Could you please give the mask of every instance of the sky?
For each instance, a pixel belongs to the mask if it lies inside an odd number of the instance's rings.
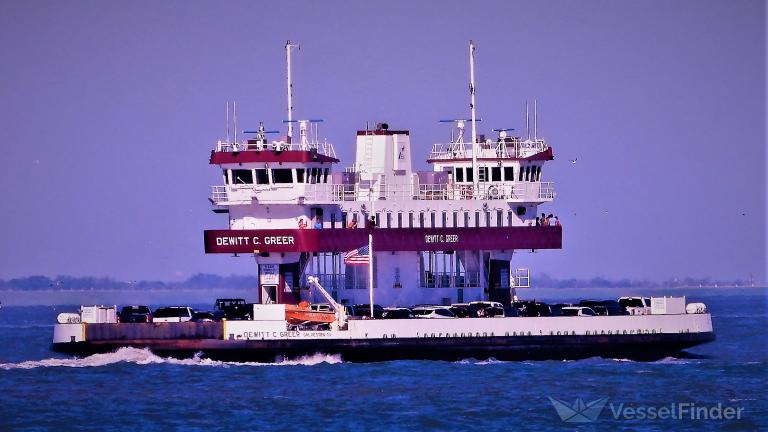
[[[468,40],[476,41],[476,97],[481,133],[500,127],[524,128],[524,100],[539,100],[539,133],[553,146],[556,159],[545,166],[542,179],[555,182],[557,199],[540,210],[558,214],[564,226],[563,250],[517,254],[514,264],[559,277],[649,278],[696,277],[766,279],[766,7],[763,1],[424,1],[340,2],[252,1],[208,2],[186,1],[2,1],[0,7],[0,279],[32,275],[109,276],[124,280],[148,279],[179,280],[195,273],[254,274],[253,259],[203,254],[202,230],[226,227],[226,217],[210,212],[209,187],[220,183],[219,171],[206,162],[216,140],[225,137],[225,102],[238,101],[241,130],[264,121],[268,128],[280,128],[286,115],[284,45],[289,38],[302,46],[294,57],[295,117],[326,119],[319,131],[334,144],[344,166],[352,164],[355,131],[380,120],[411,132],[412,150],[422,170],[432,143],[448,141],[450,129],[438,119],[468,116]]]

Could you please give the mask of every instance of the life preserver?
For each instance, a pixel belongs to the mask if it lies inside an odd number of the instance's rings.
[[[488,193],[491,198],[498,198],[499,194],[499,190],[497,186],[492,186],[488,189]]]
[[[307,228],[307,223],[303,218],[299,218],[298,223],[298,227],[299,229],[303,229]]]

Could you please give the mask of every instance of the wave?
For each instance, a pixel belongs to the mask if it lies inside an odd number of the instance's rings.
[[[0,370],[22,370],[51,367],[67,367],[76,368],[99,367],[120,363],[128,363],[140,365],[159,364],[166,364],[192,366],[232,367],[247,366],[311,366],[321,364],[335,364],[343,362],[341,356],[337,355],[317,354],[271,363],[243,362],[225,362],[204,358],[197,354],[193,358],[185,359],[168,358],[157,356],[147,349],[142,349],[127,347],[123,347],[112,353],[96,354],[82,358],[52,358],[40,360],[32,360],[15,363],[0,363]]]

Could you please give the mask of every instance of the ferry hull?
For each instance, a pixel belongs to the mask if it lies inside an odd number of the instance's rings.
[[[316,354],[340,355],[344,361],[365,362],[411,359],[446,360],[452,361],[464,359],[533,360],[574,360],[592,357],[621,358],[652,361],[670,356],[688,356],[683,351],[694,346],[710,342],[716,338],[713,332],[671,334],[585,335],[550,336],[440,337],[361,339],[290,339],[268,340],[178,339],[106,340],[54,343],[52,347],[54,351],[71,355],[83,356],[114,351],[122,347],[147,348],[157,355],[179,358],[187,358],[197,355],[216,360],[243,362],[270,362]]]

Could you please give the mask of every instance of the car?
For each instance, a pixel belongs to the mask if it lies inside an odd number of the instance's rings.
[[[470,302],[470,307],[475,310],[474,316],[481,317],[504,317],[504,307],[501,303],[497,302],[483,301],[476,301],[474,302]]]
[[[635,315],[646,315],[651,313],[651,303],[650,298],[646,297],[621,297],[618,301],[619,305],[626,314]]]
[[[370,317],[370,304],[356,304],[352,309],[353,313],[348,315],[356,316],[361,317]],[[373,317],[377,319],[382,318],[382,313],[384,312],[384,308],[380,305],[374,304],[373,307]]]
[[[140,305],[124,306],[118,316],[119,322],[126,323],[148,323],[152,322],[152,311],[148,306]]]
[[[392,307],[390,308],[384,308],[381,318],[384,319],[410,319],[414,317],[410,309],[406,308],[400,308]]]
[[[191,317],[190,321],[195,322],[206,322],[221,321],[221,316],[217,317],[213,312],[203,311],[193,311],[192,317]]]
[[[450,309],[450,307],[444,306],[419,306],[411,309],[413,314],[415,318],[436,319],[456,318],[456,316]]]
[[[450,310],[454,313],[457,318],[464,318],[473,316],[474,311],[473,310],[469,303],[458,303],[450,305]]]
[[[600,315],[617,316],[622,315],[626,315],[625,311],[620,305],[620,303],[614,300],[583,300],[579,302],[579,306],[583,306],[592,308],[594,312]]]
[[[184,322],[191,321],[193,314],[193,308],[182,306],[172,306],[170,307],[164,307],[156,310],[153,316],[153,322],[157,323],[178,322]]]
[[[248,320],[252,315],[253,307],[246,303],[244,299],[236,298],[221,298],[216,300],[215,305],[215,310],[223,312],[223,317],[229,320]]]
[[[596,313],[592,309],[588,307],[578,306],[570,306],[568,307],[564,307],[561,309],[562,313],[562,316],[581,316],[579,317],[588,316],[596,316]]]

